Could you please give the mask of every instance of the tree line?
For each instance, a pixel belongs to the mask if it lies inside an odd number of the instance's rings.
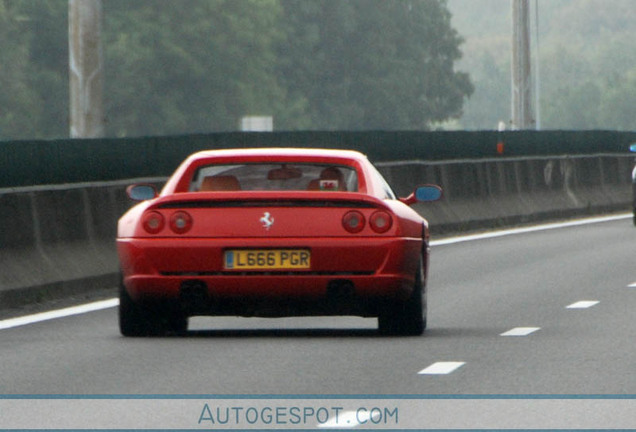
[[[541,128],[578,130],[601,129],[628,131],[636,131],[636,118],[634,106],[636,99],[636,46],[636,8],[633,0],[547,0],[539,2],[539,39],[532,38],[534,66],[538,66],[539,112]],[[466,54],[457,64],[458,70],[469,70],[476,91],[464,105],[464,115],[454,126],[461,129],[495,129],[499,121],[510,121],[511,68],[510,61],[511,30],[510,3],[496,0],[450,0],[448,4],[453,16],[453,24],[467,39],[461,47]],[[532,6],[532,28],[535,32],[535,2],[530,2]]]
[[[273,115],[275,130],[427,130],[436,124],[461,117],[463,104],[474,90],[468,73],[456,71],[454,65],[461,57],[462,39],[451,25],[451,18],[445,0],[117,0],[103,1],[104,101],[107,136],[118,137],[179,134],[237,130],[242,115]],[[68,0],[0,0],[0,139],[46,139],[68,137]]]

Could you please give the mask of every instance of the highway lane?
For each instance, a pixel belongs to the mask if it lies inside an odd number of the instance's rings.
[[[433,245],[429,286],[429,328],[423,337],[386,338],[376,334],[376,320],[356,318],[298,318],[290,319],[196,318],[188,337],[128,339],[118,335],[115,308],[0,330],[0,394],[435,394],[636,394],[636,349],[633,343],[636,332],[636,288],[628,286],[636,281],[632,261],[636,247],[636,231],[627,217],[613,221],[444,244],[438,241]],[[588,308],[567,308],[578,303]]]

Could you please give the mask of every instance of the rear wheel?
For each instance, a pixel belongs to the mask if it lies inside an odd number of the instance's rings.
[[[158,307],[154,308],[137,303],[131,298],[122,282],[119,289],[119,323],[120,331],[123,336],[135,337],[146,336],[162,336],[171,333],[181,334],[187,330],[187,317],[175,308],[165,307]]]
[[[387,335],[399,335],[410,336],[421,335],[424,331],[426,327],[427,315],[427,307],[426,288],[424,284],[424,277],[423,260],[421,256],[415,277],[414,290],[407,301],[389,305],[381,312],[378,318],[378,324],[380,333]]]

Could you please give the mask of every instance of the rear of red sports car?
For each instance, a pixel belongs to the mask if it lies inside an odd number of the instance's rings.
[[[261,150],[208,152],[190,157],[175,174],[158,197],[140,203],[120,219],[117,242],[122,272],[120,299],[120,330],[130,336],[186,331],[188,317],[196,315],[285,316],[302,315],[354,315],[379,318],[380,330],[386,333],[420,334],[426,326],[425,276],[428,258],[426,222],[405,204],[395,199],[382,199],[387,192],[382,179],[361,154],[350,152]]]

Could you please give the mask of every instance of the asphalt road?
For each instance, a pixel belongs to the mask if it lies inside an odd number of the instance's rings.
[[[435,242],[432,251],[429,291],[429,327],[423,337],[384,337],[377,334],[375,320],[355,318],[263,319],[232,318],[194,319],[187,337],[131,339],[119,336],[115,308],[0,330],[0,394],[438,394],[451,395],[472,394],[636,394],[636,288],[628,286],[636,281],[633,259],[636,251],[636,230],[628,218],[613,221],[464,241]]]

